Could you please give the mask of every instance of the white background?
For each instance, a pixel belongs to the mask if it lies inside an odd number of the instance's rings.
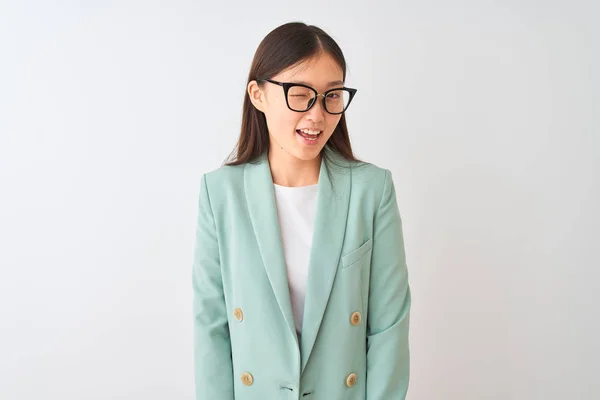
[[[359,89],[347,116],[353,146],[358,157],[392,170],[403,220],[413,299],[411,330],[412,368],[409,400],[591,400],[600,398],[600,254],[600,97],[599,6],[591,1],[493,1],[333,2],[327,1],[208,3],[197,1],[0,1],[0,400],[193,399],[191,266],[200,174],[219,167],[234,146],[239,132],[245,81],[255,49],[266,34],[280,24],[297,20],[320,26],[334,37],[345,52],[349,67],[347,85]]]

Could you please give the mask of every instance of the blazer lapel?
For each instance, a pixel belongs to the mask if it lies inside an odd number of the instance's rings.
[[[347,161],[332,149],[323,148],[335,162],[326,164],[324,155],[321,162],[318,184],[315,223],[309,259],[307,284],[300,346],[303,372],[315,343],[318,332],[332,288],[343,243],[348,212],[350,194],[351,176]],[[297,342],[297,338],[291,304],[287,275],[270,166],[266,151],[256,162],[246,164],[244,177],[245,193],[251,219],[266,271],[279,306],[291,333]]]
[[[334,158],[335,164],[329,164],[329,177],[325,164],[324,157],[321,166],[318,184],[317,207],[308,269],[307,288],[305,301],[301,340],[302,372],[304,370],[314,346],[331,291],[336,273],[344,238],[349,205],[351,180],[350,170],[347,166],[348,162],[332,150],[329,154]]]
[[[254,162],[246,164],[244,172],[244,188],[249,214],[266,271],[280,309],[287,323],[290,332],[298,344],[289,291],[286,266],[284,256],[272,178],[266,151]]]

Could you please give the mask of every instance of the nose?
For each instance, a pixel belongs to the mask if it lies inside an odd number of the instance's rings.
[[[307,112],[307,117],[311,120],[315,122],[320,122],[324,120],[326,111],[325,111],[323,102],[323,98],[320,94],[316,99],[314,104],[313,105]]]

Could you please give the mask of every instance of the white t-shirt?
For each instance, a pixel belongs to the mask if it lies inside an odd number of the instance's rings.
[[[299,340],[302,327],[309,257],[311,248],[316,210],[317,190],[318,184],[298,187],[287,187],[274,184],[277,209],[288,278],[292,308],[296,330]]]

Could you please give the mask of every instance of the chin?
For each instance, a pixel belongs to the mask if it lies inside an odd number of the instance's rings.
[[[322,146],[318,148],[314,148],[308,149],[303,148],[297,149],[296,148],[293,154],[296,158],[306,161],[314,160],[316,158],[320,155],[320,151],[322,150]]]

